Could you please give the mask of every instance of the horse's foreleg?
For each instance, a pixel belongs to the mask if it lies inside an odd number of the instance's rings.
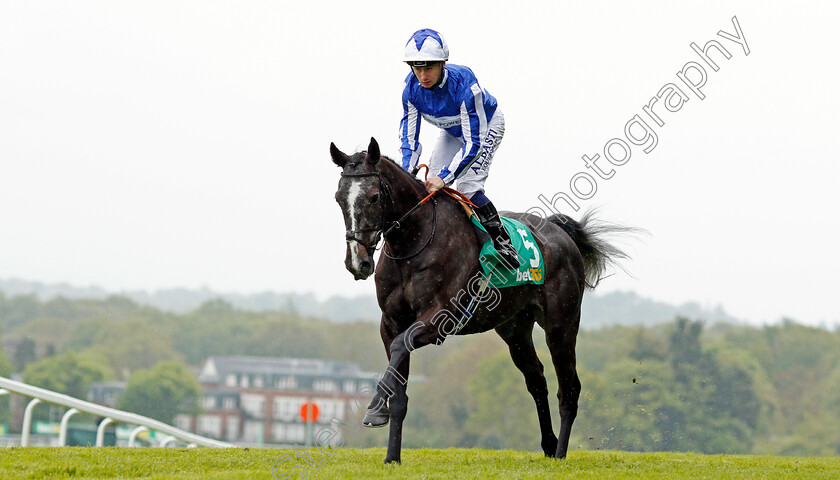
[[[385,373],[385,376],[378,381],[372,398],[362,422],[364,426],[371,428],[376,428],[383,427],[388,424],[390,417],[390,411],[388,407],[388,401],[394,392],[393,388],[388,386],[389,382],[383,382],[384,378],[390,375],[400,375],[397,370],[392,369],[390,362],[392,358],[391,349],[391,345],[398,333],[388,327],[393,324],[383,313],[383,317],[380,327],[380,332],[389,362],[389,366]],[[398,379],[403,378],[405,377],[401,375]]]
[[[409,373],[409,367],[410,355],[405,355],[404,359],[398,367],[397,372],[403,381],[398,381],[394,389],[394,392],[389,401],[391,421],[386,458],[384,462],[387,463],[396,462],[400,464],[402,432],[403,423],[407,412],[408,399],[406,386]]]
[[[367,425],[371,422],[377,421],[381,422],[383,415],[390,415],[391,422],[389,435],[388,448],[385,463],[400,462],[402,427],[407,411],[408,398],[406,388],[409,372],[409,359],[411,351],[415,349],[433,342],[440,343],[442,336],[435,327],[431,327],[419,321],[411,328],[395,337],[391,343],[389,350],[390,356],[390,362],[385,374],[380,380],[377,389],[377,396],[388,395],[390,409],[381,410],[382,402],[378,402],[375,397],[363,421]],[[388,421],[386,416],[385,423]]]

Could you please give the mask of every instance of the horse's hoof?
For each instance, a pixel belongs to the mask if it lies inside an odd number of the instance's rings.
[[[390,464],[392,463],[401,464],[401,462],[399,458],[394,459],[388,458],[386,458],[384,462],[384,464]]]
[[[544,452],[545,456],[551,458],[555,457],[558,443],[558,439],[553,435],[547,439],[543,441],[541,445]]]
[[[368,409],[362,421],[364,426],[370,428],[379,428],[388,424],[390,416],[390,413],[386,406],[378,410]]]

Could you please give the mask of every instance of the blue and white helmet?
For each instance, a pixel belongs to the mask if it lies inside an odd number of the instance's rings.
[[[447,44],[441,35],[437,31],[430,29],[421,29],[413,34],[405,46],[405,50],[404,61],[413,66],[426,66],[428,62],[448,61],[449,51]]]

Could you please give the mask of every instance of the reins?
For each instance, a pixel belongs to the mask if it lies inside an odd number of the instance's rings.
[[[465,203],[473,207],[477,207],[471,201],[458,191],[444,186],[443,188],[432,192],[422,199],[399,219],[391,224],[391,225],[383,234],[383,238],[394,229],[401,227],[401,222],[407,218],[412,213],[426,203],[428,200],[433,199],[433,217],[432,232],[424,244],[415,252],[409,255],[398,257],[392,256],[385,250],[382,251],[387,257],[396,260],[401,260],[410,258],[415,256],[424,250],[431,242],[434,236],[436,229],[436,202],[433,198],[438,191],[442,191],[454,199]],[[424,178],[428,178],[429,169],[426,164],[421,164],[412,171],[412,176],[416,176],[421,168],[426,168],[426,173]]]
[[[439,189],[456,200],[464,203],[472,207],[479,208],[469,200],[466,196],[454,189],[445,186]],[[428,164],[419,164],[412,172],[412,176],[415,176],[421,169],[425,168],[426,170],[424,177],[427,181],[429,170]],[[423,204],[430,198],[438,192],[436,191],[431,193],[419,202],[418,206]]]
[[[422,199],[397,220],[391,222],[386,229],[385,210],[383,203],[381,219],[378,226],[346,231],[346,241],[355,241],[363,246],[368,250],[372,252],[381,248],[376,246],[379,242],[380,233],[383,239],[394,230],[401,228],[403,221],[415,211],[431,199],[433,206],[433,213],[432,232],[422,246],[416,252],[403,256],[393,256],[383,249],[383,253],[389,258],[395,260],[402,260],[416,256],[430,244],[436,232],[436,200],[433,198],[438,191],[442,191],[456,200],[476,208],[472,202],[457,190],[445,186],[438,190],[430,193]],[[394,205],[394,201],[387,184],[382,182],[381,171],[361,173],[342,173],[342,177],[361,177],[374,176],[378,177],[381,197],[387,197],[391,204]],[[378,231],[377,237],[374,243],[370,245],[366,244],[356,237],[357,233],[369,232],[370,231]],[[421,168],[426,168],[426,177],[428,176],[429,170],[427,165],[421,163],[412,173],[414,177]]]
[[[386,248],[383,248],[383,254],[387,257],[394,260],[402,260],[414,257],[420,253],[431,243],[436,231],[436,200],[433,200],[433,215],[432,230],[429,236],[422,246],[413,253],[402,256],[393,256],[389,254]],[[394,228],[399,228],[400,226],[399,222],[407,217],[410,213],[428,200],[431,196],[430,194],[414,207],[398,221],[393,223],[387,232],[383,233],[383,237]]]

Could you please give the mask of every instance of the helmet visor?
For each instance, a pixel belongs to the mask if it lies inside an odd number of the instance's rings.
[[[415,61],[408,61],[404,62],[406,63],[411,67],[426,67],[435,65],[440,63],[443,61],[437,60],[432,61],[422,60],[419,60]]]

